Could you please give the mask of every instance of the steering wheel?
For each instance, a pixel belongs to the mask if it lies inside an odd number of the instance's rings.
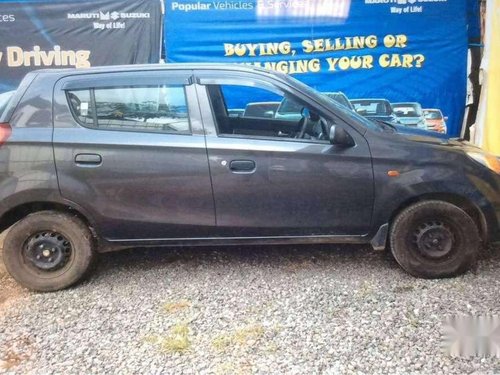
[[[300,139],[304,138],[304,136],[308,127],[309,123],[309,119],[305,116],[303,116],[299,122],[299,126],[300,130],[298,134],[295,137],[295,138]]]
[[[328,138],[328,136],[327,125],[323,119],[320,119],[321,132],[320,133],[318,136],[318,139],[321,140],[327,140]]]

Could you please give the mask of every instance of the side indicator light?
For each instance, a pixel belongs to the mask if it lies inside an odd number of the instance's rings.
[[[389,170],[387,173],[388,176],[391,177],[398,177],[400,175],[399,171],[395,170]]]

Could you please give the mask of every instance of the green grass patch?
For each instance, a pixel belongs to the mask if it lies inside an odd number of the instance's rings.
[[[188,325],[184,323],[178,323],[170,328],[168,334],[164,336],[156,335],[151,335],[146,337],[146,341],[158,346],[161,351],[168,353],[183,353],[189,350],[191,346],[191,343],[189,339],[189,334],[190,330]]]

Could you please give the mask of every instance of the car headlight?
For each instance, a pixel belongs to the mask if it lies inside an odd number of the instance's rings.
[[[475,152],[467,152],[467,155],[474,160],[483,165],[487,167],[498,174],[500,174],[500,159],[497,157],[493,155],[487,153]]]

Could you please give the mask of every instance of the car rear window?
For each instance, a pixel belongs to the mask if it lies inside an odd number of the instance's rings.
[[[159,85],[155,86],[143,86],[100,88],[67,91],[67,97],[74,116],[81,125],[89,127],[106,130],[141,131],[152,132],[190,134],[190,128],[185,91],[183,86],[176,86]]]
[[[395,113],[398,117],[418,117],[422,116],[422,109],[420,105],[421,104],[414,103],[416,104],[410,103],[396,103],[398,104],[393,104],[393,109]]]
[[[358,100],[357,100],[356,101],[352,101],[352,103],[357,112],[364,115],[390,115],[392,111],[391,107],[387,102],[383,101]]]
[[[443,118],[442,114],[438,111],[426,111],[428,112],[424,112],[425,118],[428,119],[434,119],[439,120]]]

